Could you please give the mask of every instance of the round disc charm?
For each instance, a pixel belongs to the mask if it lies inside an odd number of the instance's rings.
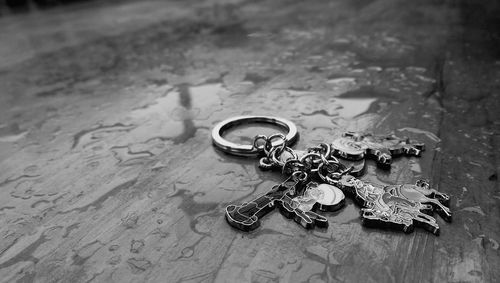
[[[363,147],[357,142],[352,139],[344,137],[339,138],[334,140],[331,145],[335,155],[351,160],[359,160],[364,158],[366,148]]]
[[[335,211],[341,208],[345,205],[345,197],[342,191],[338,188],[334,186],[327,184],[320,184],[315,186],[308,188],[306,193],[312,198],[316,199],[315,209],[322,211]]]

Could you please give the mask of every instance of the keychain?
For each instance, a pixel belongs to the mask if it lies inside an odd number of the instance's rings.
[[[303,227],[309,229],[316,227],[324,228],[328,227],[328,219],[316,212],[328,212],[340,210],[345,205],[345,195],[354,199],[356,203],[362,207],[361,219],[364,226],[395,229],[408,233],[413,231],[414,226],[420,226],[438,236],[440,229],[432,215],[435,210],[446,221],[451,222],[451,213],[449,209],[449,196],[432,189],[426,181],[420,180],[414,185],[379,186],[366,183],[356,178],[364,173],[364,157],[374,157],[379,165],[390,165],[393,156],[404,155],[419,156],[424,148],[423,144],[392,136],[377,136],[369,134],[359,134],[349,133],[336,140],[330,145],[323,143],[302,151],[290,148],[297,139],[298,133],[296,126],[290,121],[281,118],[265,116],[240,116],[221,121],[212,132],[212,139],[215,146],[226,153],[242,156],[262,156],[259,161],[259,167],[264,170],[278,170],[288,178],[283,183],[276,185],[268,192],[251,201],[238,205],[230,205],[226,207],[225,215],[228,223],[233,227],[243,231],[251,231],[260,226],[260,220],[276,208],[287,218],[292,219]],[[282,127],[287,134],[274,134],[268,137],[261,135],[256,136],[252,145],[240,145],[225,140],[221,135],[230,128],[244,123],[266,123]],[[339,160],[335,156],[346,158]]]

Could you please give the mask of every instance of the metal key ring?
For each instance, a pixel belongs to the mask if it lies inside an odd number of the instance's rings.
[[[212,131],[212,140],[214,145],[221,150],[232,155],[245,156],[258,156],[263,151],[251,145],[243,145],[234,143],[227,140],[222,137],[223,133],[232,127],[239,125],[253,123],[264,123],[282,127],[287,132],[286,137],[286,145],[292,145],[297,141],[298,133],[296,125],[291,121],[281,118],[269,116],[237,116],[225,120],[217,124]],[[280,139],[272,143],[273,147],[282,145],[284,141]]]

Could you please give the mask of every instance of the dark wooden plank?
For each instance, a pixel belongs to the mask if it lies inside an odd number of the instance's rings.
[[[499,65],[497,20],[498,4],[488,0],[479,4],[471,1],[343,1],[263,1],[255,2],[233,1],[148,1],[62,7],[41,13],[0,18],[0,34],[7,34],[0,53],[6,59],[0,62],[0,243],[0,277],[5,281],[36,282],[338,282],[497,282],[499,278],[499,197],[498,190],[499,156]],[[425,142],[428,147],[421,158],[397,158],[390,171],[379,170],[370,161],[365,180],[388,184],[411,183],[420,178],[429,178],[435,188],[452,195],[453,224],[438,219],[442,233],[438,237],[419,229],[410,234],[361,227],[358,208],[349,200],[345,209],[327,215],[331,224],[328,230],[306,231],[276,212],[269,215],[258,230],[251,233],[235,232],[223,219],[226,204],[249,200],[284,179],[278,173],[259,171],[256,160],[233,157],[216,151],[210,143],[210,129],[219,121],[231,116],[251,113],[283,116],[296,122],[302,135],[296,149],[332,140],[346,130],[392,132]],[[231,138],[247,141],[256,128],[232,132]]]

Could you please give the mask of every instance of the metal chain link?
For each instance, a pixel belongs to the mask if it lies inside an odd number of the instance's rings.
[[[286,145],[286,137],[282,134],[274,134],[268,137],[263,135],[256,136],[253,143],[254,147],[261,151],[264,155],[259,161],[259,167],[264,170],[277,169],[281,169],[283,175],[297,175],[311,177],[313,174],[324,180],[331,178],[337,179],[342,175],[347,173],[351,169],[343,170],[337,158],[332,155],[331,147],[325,143],[321,143],[317,146],[313,147],[307,149],[305,154],[299,157],[298,153]],[[278,146],[273,146],[272,143],[280,138],[283,142]],[[290,156],[285,161],[282,154],[287,154]],[[326,177],[323,171],[319,169],[325,169],[329,172]]]

